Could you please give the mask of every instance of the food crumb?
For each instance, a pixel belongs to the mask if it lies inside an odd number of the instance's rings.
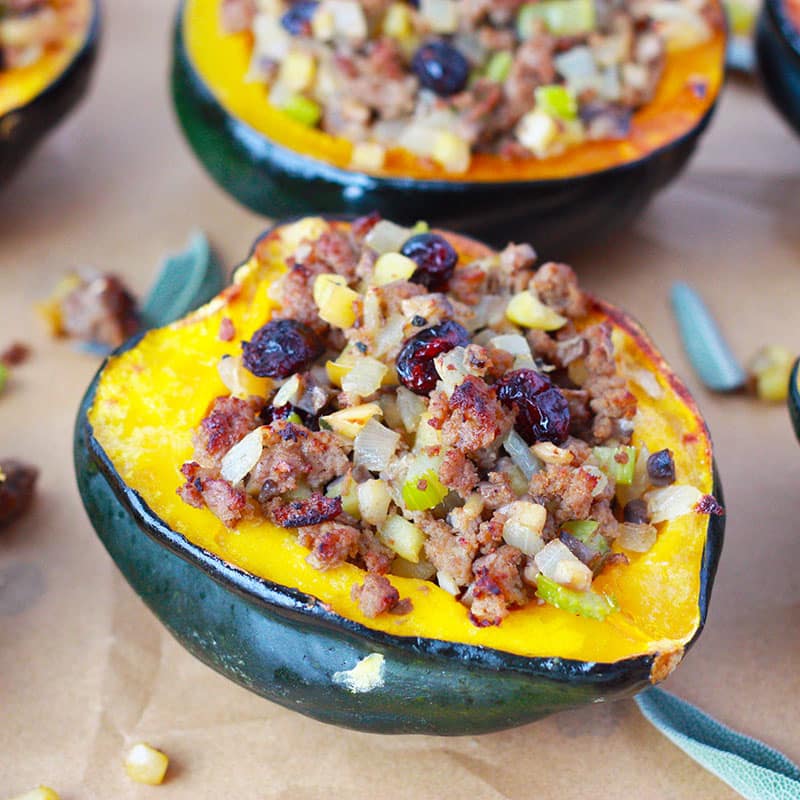
[[[220,327],[218,336],[220,341],[229,342],[234,340],[236,334],[235,327],[231,319],[227,317],[223,317],[220,323]]]
[[[19,366],[28,360],[31,351],[28,345],[19,341],[15,341],[0,353],[0,364],[7,367]]]
[[[21,461],[13,459],[1,459],[0,464],[0,527],[4,527],[25,513],[30,506],[34,496],[36,481],[38,477],[38,469]]]
[[[141,742],[134,745],[127,754],[124,764],[126,772],[131,779],[136,782],[149,785],[158,785],[162,783],[169,764],[169,759],[165,754],[146,743]]]
[[[81,274],[70,272],[62,278],[49,298],[38,306],[39,313],[49,327],[51,335],[57,338],[63,337],[114,348],[118,347],[129,337],[138,331],[140,323],[136,300],[119,277],[112,274]]]

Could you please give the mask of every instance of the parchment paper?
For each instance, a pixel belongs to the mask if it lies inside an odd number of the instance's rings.
[[[180,248],[193,225],[204,226],[228,265],[238,263],[265,222],[238,207],[205,177],[178,133],[167,97],[168,44],[173,5],[162,0],[107,0],[103,49],[93,90],[80,112],[47,141],[34,160],[0,195],[0,346],[20,338],[35,350],[0,400],[0,454],[27,457],[43,469],[36,510],[0,538],[0,797],[15,795],[41,782],[54,786],[65,800],[92,798],[243,798],[305,800],[327,797],[470,798],[732,798],[732,792],[681,754],[640,716],[632,702],[592,706],[509,732],[474,738],[382,737],[336,730],[274,706],[211,672],[178,646],[125,584],[91,530],[76,493],[71,463],[71,429],[77,405],[98,361],[47,339],[30,310],[69,265],[92,265],[122,274],[140,292],[147,287],[164,252]],[[800,761],[800,543],[798,521],[800,454],[784,408],[762,406],[748,399],[713,397],[696,385],[680,348],[667,304],[672,280],[685,278],[702,291],[725,325],[736,351],[745,357],[764,342],[782,342],[800,351],[800,146],[753,85],[730,83],[710,132],[687,174],[655,202],[629,235],[573,259],[588,286],[635,312],[698,397],[714,437],[729,513],[727,540],[705,634],[666,687]],[[171,756],[168,781],[157,790],[130,783],[120,765],[126,746],[144,738]]]

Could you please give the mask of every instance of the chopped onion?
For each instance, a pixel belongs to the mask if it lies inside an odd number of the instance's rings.
[[[462,383],[467,375],[472,373],[465,358],[466,350],[463,346],[459,346],[434,358],[434,364],[442,382],[441,388],[449,398],[452,394],[455,388]]]
[[[624,549],[634,552],[643,553],[648,551],[652,548],[656,541],[657,535],[657,530],[653,525],[647,524],[639,524],[626,522],[621,524],[618,529],[617,543]]]
[[[397,447],[400,438],[399,434],[387,428],[372,417],[370,418],[355,438],[354,449],[354,463],[361,465],[374,472],[379,472],[387,467]]]
[[[295,405],[301,391],[301,379],[298,374],[294,374],[283,383],[274,396],[272,403],[273,407],[280,407],[288,404]]]
[[[419,7],[419,14],[435,34],[454,34],[458,29],[459,13],[457,0],[420,0]]]
[[[434,577],[436,573],[436,568],[430,562],[421,557],[418,563],[411,562],[399,556],[397,556],[392,563],[390,570],[392,574],[408,578],[414,578],[422,580],[428,580]]]
[[[557,70],[564,78],[569,89],[576,95],[581,93],[588,89],[597,89],[601,84],[601,78],[591,51],[587,46],[577,46],[569,49],[554,57],[553,61]]]
[[[249,474],[259,461],[263,451],[263,435],[266,428],[262,426],[249,433],[226,453],[221,462],[221,474],[223,479],[234,485],[238,484]]]
[[[450,575],[442,571],[438,571],[436,574],[437,581],[440,587],[453,596],[457,596],[460,591],[458,584]]]
[[[374,352],[378,357],[382,357],[392,354],[394,350],[399,349],[404,339],[404,333],[405,319],[402,315],[398,314],[389,318],[383,326],[379,327],[375,340]]]
[[[368,523],[377,526],[383,524],[386,520],[391,497],[385,482],[379,479],[372,479],[359,484],[357,488],[358,504],[361,518]]]
[[[517,357],[524,357],[533,362],[533,359],[529,343],[522,335],[516,334],[505,334],[492,337],[489,341],[489,345],[497,349],[503,350]]]
[[[423,398],[402,386],[397,389],[396,395],[398,411],[402,420],[403,426],[408,433],[412,433],[418,429],[421,415],[427,410],[427,404]]]
[[[365,244],[380,254],[391,252],[399,252],[403,245],[411,236],[411,232],[408,228],[400,226],[388,220],[380,220],[369,232],[365,237]]]
[[[502,444],[516,466],[520,469],[527,480],[542,469],[542,462],[534,455],[529,447],[522,437],[512,428]]]
[[[673,485],[652,490],[644,494],[644,498],[647,503],[651,524],[672,520],[695,511],[695,507],[704,495],[696,488],[689,485]]]
[[[342,378],[341,387],[348,395],[359,398],[366,398],[373,394],[379,389],[388,370],[387,366],[375,358],[365,356],[357,360],[354,367]]]
[[[652,398],[657,400],[663,397],[664,391],[658,380],[652,373],[647,370],[639,369],[629,369],[625,371],[628,378],[639,386]]]
[[[508,520],[504,523],[503,530],[503,538],[506,543],[517,548],[525,554],[529,556],[535,556],[545,545],[544,541],[539,533],[528,527],[514,520]]]
[[[560,539],[554,539],[535,555],[534,560],[541,573],[558,584],[577,591],[586,591],[590,589],[593,575],[591,569],[577,558]]]

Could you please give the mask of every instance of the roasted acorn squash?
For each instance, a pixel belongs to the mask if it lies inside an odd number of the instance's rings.
[[[518,725],[561,709],[632,694],[669,674],[702,630],[723,538],[724,517],[693,512],[663,525],[654,549],[602,574],[594,584],[614,595],[622,610],[599,622],[536,603],[515,611],[498,627],[478,628],[469,621],[467,609],[441,588],[427,581],[391,576],[391,580],[415,605],[411,614],[365,618],[349,590],[362,571],[350,563],[322,573],[307,564],[307,551],[290,531],[267,523],[243,522],[232,532],[207,510],[188,507],[175,492],[181,482],[178,467],[191,453],[191,432],[212,399],[225,389],[215,368],[222,354],[239,350],[239,340],[256,330],[270,313],[269,287],[303,236],[307,221],[275,227],[260,240],[259,253],[269,252],[268,262],[253,255],[236,273],[233,285],[189,317],[133,340],[105,363],[86,394],[76,423],[75,456],[78,483],[87,510],[100,538],[134,589],[188,651],[233,680],[278,703],[326,722],[377,732],[475,733]],[[619,357],[635,369],[650,371],[664,391],[659,401],[633,385],[640,406],[636,437],[651,449],[672,448],[678,470],[703,492],[720,497],[708,431],[692,399],[636,323],[622,311],[595,300],[585,323],[606,319],[614,325]],[[492,251],[474,240],[446,233],[462,256],[481,257]],[[237,342],[219,340],[220,320],[227,315],[237,327]]]
[[[682,170],[710,119],[723,81],[725,41],[722,32],[697,48],[668,55],[666,69],[655,100],[635,114],[631,136],[621,141],[589,142],[548,160],[510,161],[491,155],[477,155],[466,175],[453,177],[438,168],[423,166],[416,157],[402,150],[393,151],[380,175],[349,170],[352,143],[303,126],[268,104],[265,87],[245,81],[251,44],[247,34],[227,35],[219,23],[220,0],[182,0],[175,28],[172,92],[178,118],[192,148],[212,177],[234,197],[253,210],[272,217],[313,212],[364,213],[374,209],[402,223],[411,224],[421,217],[437,225],[458,227],[497,243],[526,234],[542,251],[585,244],[626,226],[654,194]]]
[[[758,19],[756,38],[756,49],[759,69],[763,84],[774,105],[795,130],[800,134],[800,31],[789,15],[783,0],[765,0]]]
[[[81,33],[66,41],[62,47],[46,53],[39,60],[27,67],[0,71],[0,183],[9,178],[24,161],[40,140],[76,106],[86,92],[97,50],[100,30],[100,15],[99,0],[84,0],[80,10],[84,13],[85,26]]]
[[[800,358],[795,364],[790,376],[788,400],[789,409],[792,422],[797,437],[800,441]]]

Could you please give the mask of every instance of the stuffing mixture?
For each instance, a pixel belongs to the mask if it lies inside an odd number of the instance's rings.
[[[652,373],[620,374],[609,322],[579,326],[591,305],[568,265],[549,262],[534,270],[536,254],[528,244],[510,244],[501,252],[475,260],[460,257],[449,239],[420,225],[409,230],[373,215],[348,224],[306,219],[309,233],[288,260],[286,272],[271,290],[281,307],[245,342],[227,317],[220,322],[219,339],[241,341],[241,354],[224,356],[218,373],[230,392],[214,400],[194,432],[194,459],[182,466],[181,498],[194,507],[207,507],[230,529],[245,519],[264,519],[295,530],[312,566],[325,571],[350,561],[366,570],[366,578],[352,590],[365,616],[409,612],[411,605],[385,577],[389,574],[431,580],[466,604],[476,626],[497,625],[514,609],[538,600],[600,620],[615,609],[613,600],[591,589],[593,578],[611,565],[627,563],[626,552],[645,552],[656,542],[658,523],[692,511],[720,512],[716,502],[680,480],[671,451],[631,446],[638,404],[627,383],[632,377],[655,397],[663,390]],[[255,257],[268,260],[268,244],[262,244]]]
[[[34,65],[50,48],[57,47],[83,25],[84,13],[78,0],[0,0],[0,72],[5,69],[18,69]]]
[[[713,0],[517,0],[421,0],[409,3],[390,0],[297,0],[221,0],[222,26],[230,33],[251,32],[254,44],[248,80],[264,82],[269,86],[269,102],[299,122],[354,142],[353,168],[378,171],[383,167],[388,149],[398,147],[435,162],[451,173],[465,173],[475,152],[493,153],[512,158],[546,158],[587,140],[623,139],[628,136],[633,112],[653,99],[664,69],[666,52],[700,45],[724,26],[721,6]]]

